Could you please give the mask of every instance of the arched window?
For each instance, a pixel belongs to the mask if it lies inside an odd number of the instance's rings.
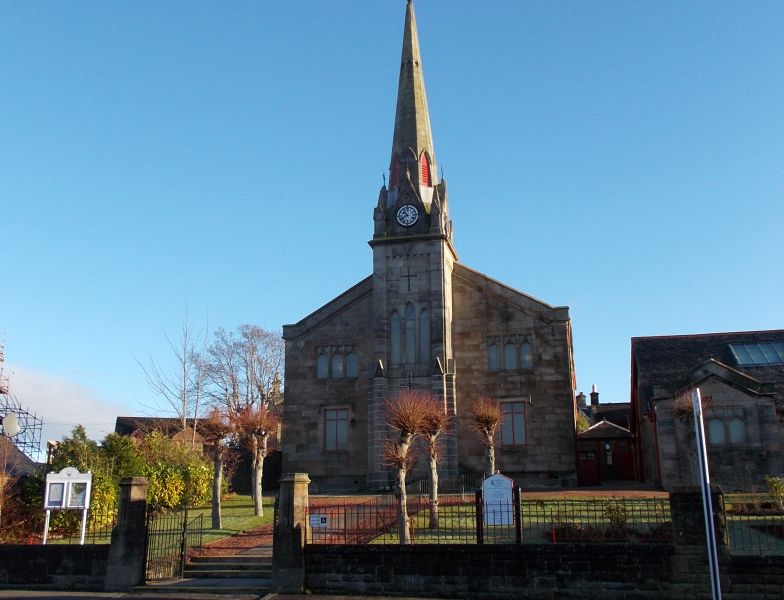
[[[326,354],[321,354],[317,356],[316,365],[316,374],[317,378],[322,379],[326,379],[328,376],[328,358]]]
[[[423,153],[421,157],[421,185],[431,187],[430,161],[426,153]]]
[[[740,417],[733,417],[727,423],[729,431],[729,443],[744,443],[746,439],[745,423]]]
[[[355,353],[351,352],[346,355],[346,378],[354,378],[358,377],[358,370],[357,357]]]
[[[394,310],[390,318],[390,332],[389,336],[390,340],[390,364],[395,365],[399,365],[401,361],[401,320],[399,314]]]
[[[412,303],[406,304],[405,313],[405,360],[406,364],[412,364],[415,362],[416,342],[416,332],[415,311]]]
[[[500,369],[500,351],[498,345],[493,343],[489,345],[487,350],[488,364],[488,370],[495,371]]]
[[[332,379],[339,379],[344,377],[344,369],[343,354],[333,354],[331,363]]]
[[[708,420],[708,439],[711,444],[722,444],[726,442],[724,424],[721,419],[713,418]]]
[[[504,369],[509,370],[513,370],[517,368],[517,361],[516,350],[515,345],[511,343],[507,343],[504,347]]]
[[[520,368],[525,369],[529,369],[533,367],[533,354],[532,347],[530,343],[525,342],[520,345]]]
[[[421,309],[419,316],[419,356],[420,362],[426,362],[430,360],[431,351],[430,348],[430,317],[429,312],[425,309]]]

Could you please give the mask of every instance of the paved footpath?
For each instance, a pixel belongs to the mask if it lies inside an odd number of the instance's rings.
[[[144,592],[123,593],[119,592],[81,592],[26,590],[0,590],[0,599],[20,599],[55,600],[85,600],[98,598],[134,600],[433,600],[428,599],[409,597],[359,596],[304,594],[293,595],[272,593],[261,596],[255,595],[229,595],[222,594],[180,593],[167,592],[163,594]]]

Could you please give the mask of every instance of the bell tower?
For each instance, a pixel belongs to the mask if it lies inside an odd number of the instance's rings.
[[[369,399],[369,431],[368,462],[370,483],[383,488],[387,481],[387,468],[383,465],[382,448],[387,436],[385,403],[402,390],[411,389],[426,392],[441,399],[454,427],[455,406],[454,365],[452,346],[452,272],[457,256],[452,244],[452,224],[449,218],[445,179],[437,180],[436,164],[413,3],[407,0],[393,139],[388,184],[382,186],[374,213],[374,234],[369,243],[373,250],[373,338],[376,364]],[[457,441],[455,435],[447,435],[441,465],[445,476],[457,475]]]

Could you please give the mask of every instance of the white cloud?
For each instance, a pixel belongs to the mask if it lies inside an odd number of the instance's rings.
[[[83,424],[90,439],[100,440],[108,433],[113,431],[116,417],[128,411],[102,398],[98,391],[69,380],[18,366],[5,365],[10,381],[10,392],[16,398],[23,409],[36,414],[43,422],[41,441],[44,451],[48,440],[59,440],[68,435],[76,425]]]

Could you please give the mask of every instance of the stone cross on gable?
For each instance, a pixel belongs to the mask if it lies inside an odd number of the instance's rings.
[[[401,275],[401,278],[407,279],[407,291],[411,292],[411,279],[417,277],[416,273],[411,274],[411,270],[409,266],[406,266],[406,270],[405,274],[402,274]],[[402,273],[402,268],[401,270],[401,274]]]

